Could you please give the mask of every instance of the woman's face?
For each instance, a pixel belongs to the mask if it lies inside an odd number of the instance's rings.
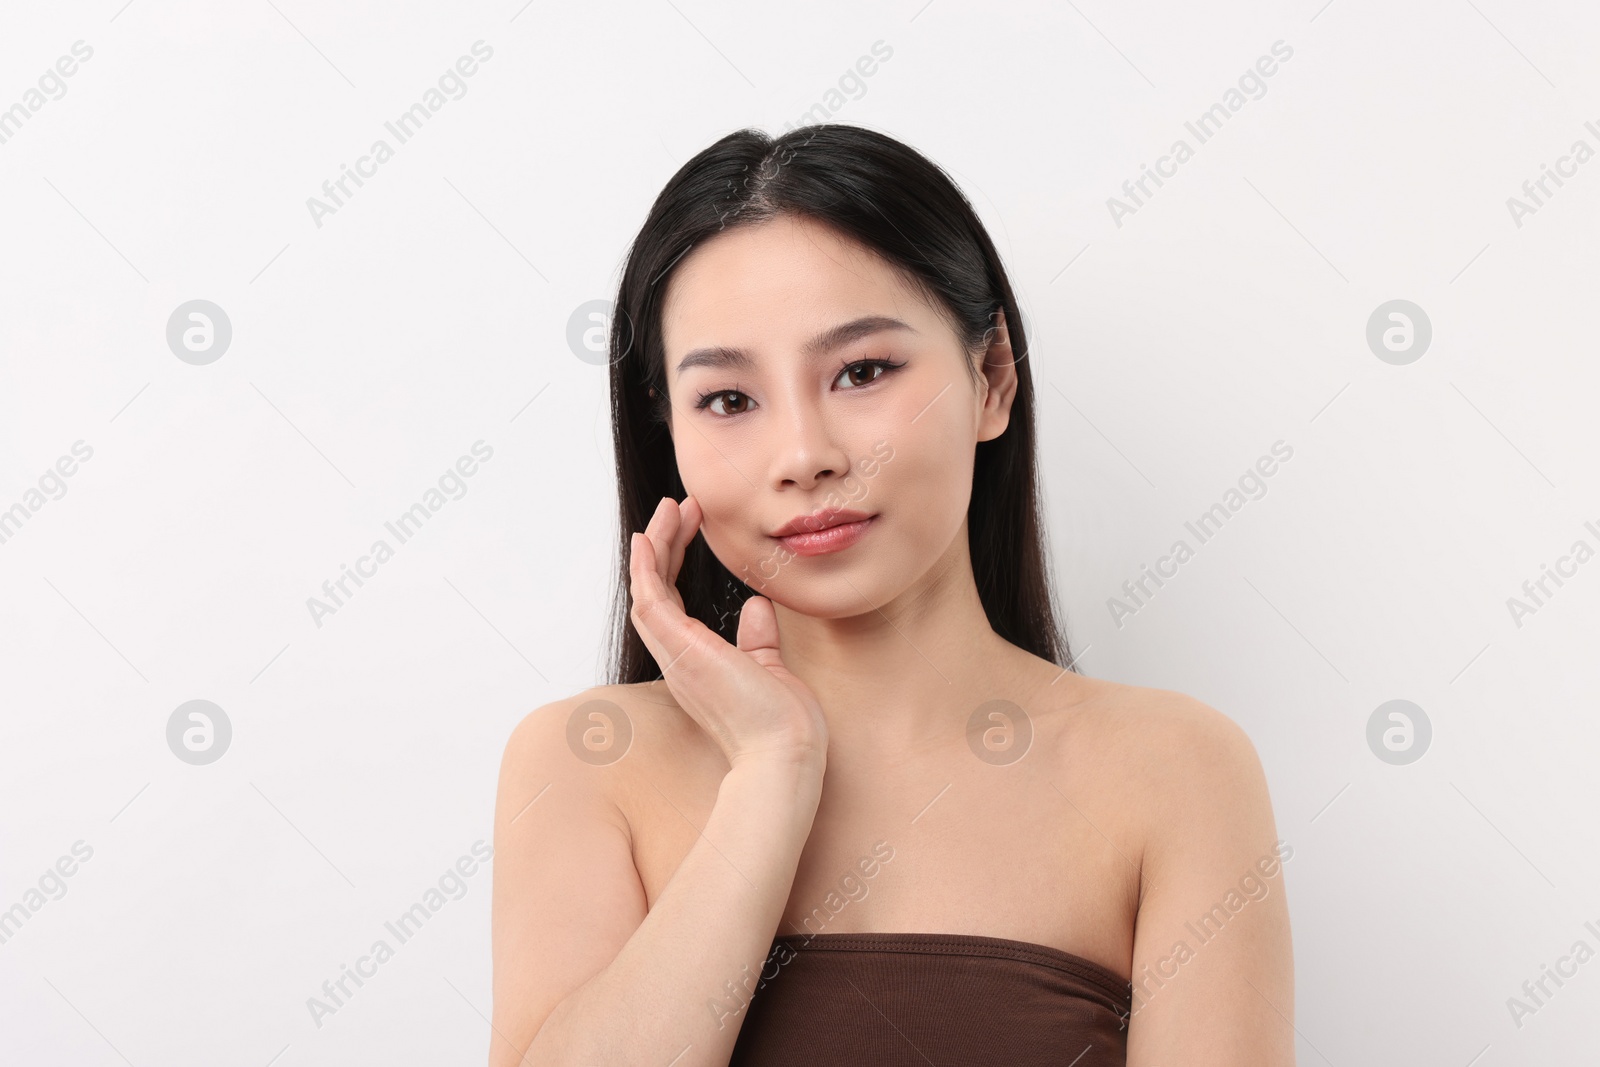
[[[840,618],[871,612],[962,557],[976,443],[998,436],[1006,426],[1016,378],[1004,329],[999,329],[976,387],[965,366],[969,358],[948,321],[876,254],[819,222],[782,216],[722,233],[689,252],[672,275],[662,310],[672,441],[682,482],[703,509],[702,534],[721,563],[756,592],[809,617]],[[775,536],[786,524],[831,507],[871,516],[845,547],[784,541]],[[811,531],[838,520],[809,523]]]

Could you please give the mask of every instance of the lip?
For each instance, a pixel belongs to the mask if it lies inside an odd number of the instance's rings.
[[[824,508],[810,514],[796,517],[776,530],[770,535],[781,539],[791,535],[814,534],[834,526],[864,521],[870,519],[871,515],[854,509],[832,508]]]
[[[817,531],[791,534],[777,538],[789,551],[799,556],[815,556],[838,552],[850,547],[860,540],[876,517],[869,516],[858,520],[839,522]]]
[[[858,510],[834,507],[821,509],[811,514],[797,517],[781,527],[772,535],[788,550],[798,556],[815,556],[841,551],[855,544],[863,535],[876,516]]]

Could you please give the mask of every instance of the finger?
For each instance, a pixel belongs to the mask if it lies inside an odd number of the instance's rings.
[[[747,598],[741,609],[736,641],[738,649],[748,653],[759,663],[766,667],[782,663],[775,612],[771,600],[758,595]]]
[[[681,645],[680,641],[671,639],[672,651],[667,646],[673,621],[671,611],[663,610],[663,600],[671,609],[676,607],[664,594],[654,559],[654,543],[647,535],[636,532],[630,536],[630,571],[632,604],[631,617],[635,629],[659,666],[665,667],[676,653],[675,649]]]
[[[642,533],[631,534],[629,561],[633,607],[631,617],[635,629],[665,676],[669,672],[698,673],[715,663],[722,666],[713,669],[713,677],[726,670],[740,671],[742,658],[734,656],[732,646],[702,622],[688,615],[675,595],[675,588],[662,580],[657,563],[654,540]],[[776,645],[776,626],[774,618],[762,638]],[[767,602],[767,613],[771,614],[771,605]]]
[[[672,540],[666,583],[674,588],[684,559],[687,547],[698,531],[702,515],[698,501],[691,496],[686,496],[685,500],[678,505],[679,519],[678,528]]]
[[[646,533],[634,532],[630,538],[630,551],[629,566],[631,594],[636,605],[659,595],[659,576],[657,569],[655,543]]]
[[[662,581],[655,556],[655,543],[647,536],[637,533],[632,536],[632,553],[630,561],[631,587],[635,628],[663,670],[690,645],[711,632],[704,624],[686,614],[673,588]]]
[[[657,539],[646,533],[636,533],[631,536],[630,575],[635,601],[656,599],[666,595],[669,589],[662,580],[659,543]]]
[[[653,568],[664,583],[670,584],[668,567],[671,561],[671,551],[672,539],[677,530],[678,520],[678,507],[670,497],[663,497],[658,504],[644,533],[651,543]]]

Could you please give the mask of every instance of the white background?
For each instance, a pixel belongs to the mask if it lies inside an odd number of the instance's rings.
[[[782,133],[881,40],[893,53],[832,116],[899,136],[950,171],[993,232],[1027,314],[1054,556],[1075,651],[1086,674],[1194,694],[1246,727],[1271,779],[1294,929],[1300,1064],[1570,1064],[1592,1056],[1600,962],[1590,961],[1519,1028],[1505,1003],[1600,921],[1595,835],[1600,562],[1590,561],[1518,627],[1506,603],[1600,521],[1594,336],[1600,160],[1587,163],[1518,227],[1505,202],[1600,122],[1600,17],[1583,5],[1492,1],[1008,5],[947,1],[773,8],[689,0],[618,5],[115,1],[0,9],[0,109],[12,106],[80,39],[94,54],[0,149],[0,509],[13,506],[80,439],[94,454],[0,549],[0,908],[12,907],[80,839],[94,854],[0,949],[0,1060],[8,1064],[481,1064],[490,1001],[488,868],[318,1028],[305,1003],[490,831],[496,772],[505,736],[532,708],[599,682],[616,507],[604,373],[567,346],[573,309],[612,295],[623,252],[664,181],[695,152],[742,125]],[[305,605],[480,438],[494,456],[396,557],[319,627]],[[1149,604],[1118,627],[1106,605],[1280,439],[1294,456]],[[1119,228],[1106,204],[1280,39],[1294,51],[1252,99]],[[494,56],[320,228],[305,206],[481,38]],[[223,707],[235,734],[222,760],[190,767],[166,747],[168,716],[197,697]],[[1416,363],[1390,366],[1366,346],[1367,317],[1397,297],[1426,310],[1434,340]],[[1396,697],[1423,707],[1434,731],[1424,758],[1393,767],[1367,747],[1368,716]],[[234,340],[214,364],[188,365],[165,342],[172,310],[197,297],[226,310]]]

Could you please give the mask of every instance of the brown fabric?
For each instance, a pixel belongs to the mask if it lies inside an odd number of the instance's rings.
[[[827,1067],[949,1067],[1002,1064],[1012,1067],[1126,1067],[1125,1020],[1132,1009],[1131,986],[1110,970],[1084,958],[1043,945],[985,936],[920,933],[867,933],[778,937],[747,1010],[729,1067],[784,1067],[821,1064]]]

